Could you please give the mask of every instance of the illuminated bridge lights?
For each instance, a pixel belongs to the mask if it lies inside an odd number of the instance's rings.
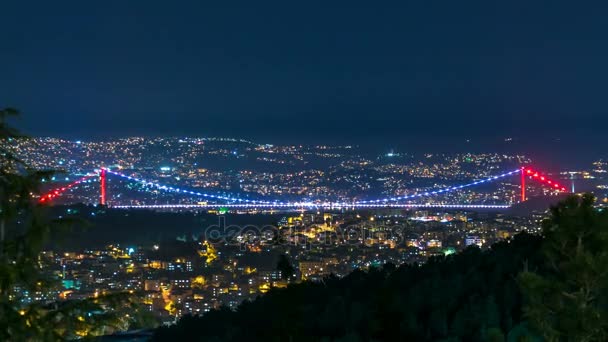
[[[96,176],[96,174],[89,174],[65,186],[57,188],[54,189],[41,196],[38,201],[40,202],[38,203],[44,203],[50,201],[55,198],[60,196],[66,191],[84,182],[92,177]]]
[[[111,207],[119,209],[205,209],[224,208],[247,209],[262,209],[299,208],[322,208],[326,209],[347,208],[351,208],[355,209],[360,208],[424,208],[451,209],[508,209],[511,205],[482,205],[460,204],[354,204],[346,204],[348,203],[335,204],[319,203],[321,204],[309,203],[295,203],[269,204],[271,203],[249,204],[207,204],[203,205],[193,204],[139,205],[116,205]]]
[[[517,169],[500,175],[498,175],[466,184],[433,191],[429,192],[420,193],[407,196],[395,197],[387,198],[383,199],[362,201],[357,201],[356,204],[361,204],[376,203],[392,201],[405,200],[434,195],[441,194],[458,190],[465,188],[489,182],[516,174],[522,171],[521,169]]]
[[[105,173],[117,176],[127,180],[164,191],[171,192],[223,201],[238,202],[226,204],[201,204],[151,205],[118,205],[113,207],[120,208],[178,209],[183,208],[216,208],[220,207],[235,208],[248,208],[252,209],[259,208],[382,208],[444,208],[499,209],[509,208],[509,205],[472,205],[458,204],[454,205],[446,204],[406,204],[394,203],[400,200],[406,200],[443,194],[469,187],[490,182],[516,174],[521,174],[522,182],[522,200],[525,200],[524,175],[532,178],[556,191],[566,191],[566,188],[538,172],[526,167],[465,184],[441,189],[435,189],[407,196],[385,198],[365,201],[348,202],[294,201],[296,202],[262,201],[245,199],[223,195],[206,193],[165,185],[131,176],[105,168],[100,169],[98,173],[88,175],[72,183],[60,188],[55,189],[39,198],[40,203],[49,201],[59,196],[65,191],[81,183],[94,176]],[[105,181],[102,176],[101,181]]]
[[[566,192],[567,190],[566,188],[554,180],[552,180],[546,176],[541,174],[539,172],[529,168],[525,168],[525,174],[531,178],[536,180],[542,184],[560,192]]]
[[[250,203],[261,203],[274,204],[278,202],[263,201],[259,201],[225,196],[199,192],[165,185],[130,176],[114,171],[107,169],[103,169],[108,173],[122,178],[142,184],[146,186],[154,187],[160,190],[191,195],[200,197],[204,197],[213,199],[231,201]]]

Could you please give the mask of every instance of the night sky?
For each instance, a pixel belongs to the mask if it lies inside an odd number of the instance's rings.
[[[0,5],[0,105],[20,108],[24,115],[18,125],[34,135],[56,135],[86,138],[135,134],[241,136],[264,142],[379,142],[390,144],[417,142],[416,148],[441,141],[465,142],[467,138],[479,143],[513,137],[527,143],[566,141],[604,152],[602,137],[608,123],[608,2],[550,1],[318,1],[80,1],[3,1]]]

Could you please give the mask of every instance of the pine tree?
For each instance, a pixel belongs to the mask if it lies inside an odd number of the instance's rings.
[[[7,108],[0,111],[0,341],[50,341],[72,339],[88,335],[103,334],[107,328],[116,329],[127,328],[133,317],[137,315],[136,304],[130,294],[121,293],[105,295],[85,300],[73,300],[45,303],[25,303],[22,292],[47,291],[55,286],[55,281],[43,272],[40,265],[40,253],[51,235],[68,227],[72,223],[64,219],[58,220],[49,218],[44,209],[32,195],[39,193],[39,186],[41,181],[50,177],[54,172],[33,170],[13,155],[10,151],[9,146],[13,139],[26,139],[7,123],[8,118],[19,115],[18,110]]]
[[[500,328],[500,318],[498,308],[493,296],[489,296],[486,298],[485,309],[486,309],[485,316],[486,324],[488,328]]]
[[[448,331],[447,320],[447,316],[444,309],[439,308],[432,311],[429,318],[429,328],[431,329],[431,333],[434,338],[438,338],[447,336]]]
[[[519,282],[527,300],[524,310],[525,315],[530,321],[533,327],[548,341],[608,341],[608,315],[605,310],[608,299],[608,212],[594,209],[594,196],[587,194],[581,197],[573,196],[551,209],[551,217],[543,223],[544,240],[542,251],[546,261],[546,269],[539,272],[532,270],[524,270],[519,277]]]

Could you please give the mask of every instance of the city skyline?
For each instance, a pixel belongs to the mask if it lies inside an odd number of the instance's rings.
[[[375,143],[381,139],[385,144],[452,148],[468,139],[492,146],[496,137],[521,139],[532,148],[560,140],[560,149],[586,147],[584,154],[602,153],[603,131],[597,122],[605,121],[606,111],[601,91],[608,69],[603,62],[608,55],[602,34],[608,27],[599,10],[588,7],[573,7],[564,2],[459,3],[438,5],[427,3],[333,6],[312,3],[301,7],[291,4],[247,4],[227,7],[194,2],[170,7],[153,0],[144,8],[115,2],[38,4],[34,11],[22,3],[1,4],[5,27],[0,34],[4,46],[0,61],[2,103],[21,109],[24,114],[19,126],[33,135],[69,136],[180,135],[227,135],[278,143]],[[543,146],[541,152],[550,153],[556,146]]]
[[[0,327],[0,341],[362,341],[608,341],[608,151],[606,147],[608,56],[608,2],[534,1],[305,1],[88,1],[0,1]]]
[[[532,197],[556,195],[561,192],[576,191],[594,191],[600,200],[604,200],[606,161],[599,159],[580,168],[572,169],[564,166],[554,169],[546,169],[534,158],[526,155],[502,153],[412,153],[396,150],[380,154],[369,152],[357,146],[341,146],[323,145],[305,146],[260,144],[242,139],[218,138],[154,138],[132,137],[127,138],[84,141],[65,140],[54,138],[17,139],[11,142],[9,151],[35,169],[54,169],[63,172],[47,185],[41,200],[66,204],[70,203],[105,204],[115,207],[148,206],[155,208],[183,208],[197,209],[230,207],[278,209],[304,207],[351,207],[358,204],[362,208],[384,204],[396,206],[437,205],[457,206],[494,205],[508,207],[525,199],[520,172],[528,178],[528,195]],[[103,183],[100,203],[99,180]]]

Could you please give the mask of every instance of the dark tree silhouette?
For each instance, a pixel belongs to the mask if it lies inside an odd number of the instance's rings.
[[[125,313],[130,313],[130,318],[137,314],[136,305],[131,295],[122,293],[105,295],[85,300],[71,300],[49,303],[27,303],[22,296],[22,291],[48,291],[57,285],[56,280],[47,276],[41,269],[39,259],[41,250],[52,234],[63,231],[72,223],[65,219],[58,220],[50,218],[44,207],[38,204],[31,194],[37,194],[40,181],[49,178],[53,172],[32,170],[12,154],[8,148],[13,138],[26,139],[7,123],[7,119],[20,114],[15,109],[7,108],[0,111],[0,341],[56,341],[103,333],[106,328],[126,328],[132,319],[126,319]]]
[[[608,259],[608,212],[594,208],[595,199],[590,193],[580,197],[574,195],[551,209],[551,216],[543,223],[543,234],[545,239],[542,245],[542,254],[545,259],[541,269],[535,269],[529,266],[518,277],[526,299],[525,314],[534,328],[548,341],[604,341],[608,340]]]
[[[295,268],[292,265],[289,259],[285,254],[281,254],[279,257],[277,264],[277,268],[281,273],[281,275],[282,279],[287,280],[292,279],[295,272]]]
[[[423,265],[402,265],[398,267],[373,268],[368,271],[355,271],[343,278],[330,277],[321,282],[302,282],[283,289],[277,288],[251,302],[244,302],[235,312],[224,309],[200,316],[183,318],[176,325],[157,329],[153,341],[187,340],[192,341],[311,341],[503,341],[508,335],[529,339],[533,336],[523,322],[520,291],[515,280],[525,261],[532,267],[538,267],[541,263],[538,252],[542,238],[523,233],[508,242],[499,242],[486,251],[470,248],[458,254],[433,258]]]

